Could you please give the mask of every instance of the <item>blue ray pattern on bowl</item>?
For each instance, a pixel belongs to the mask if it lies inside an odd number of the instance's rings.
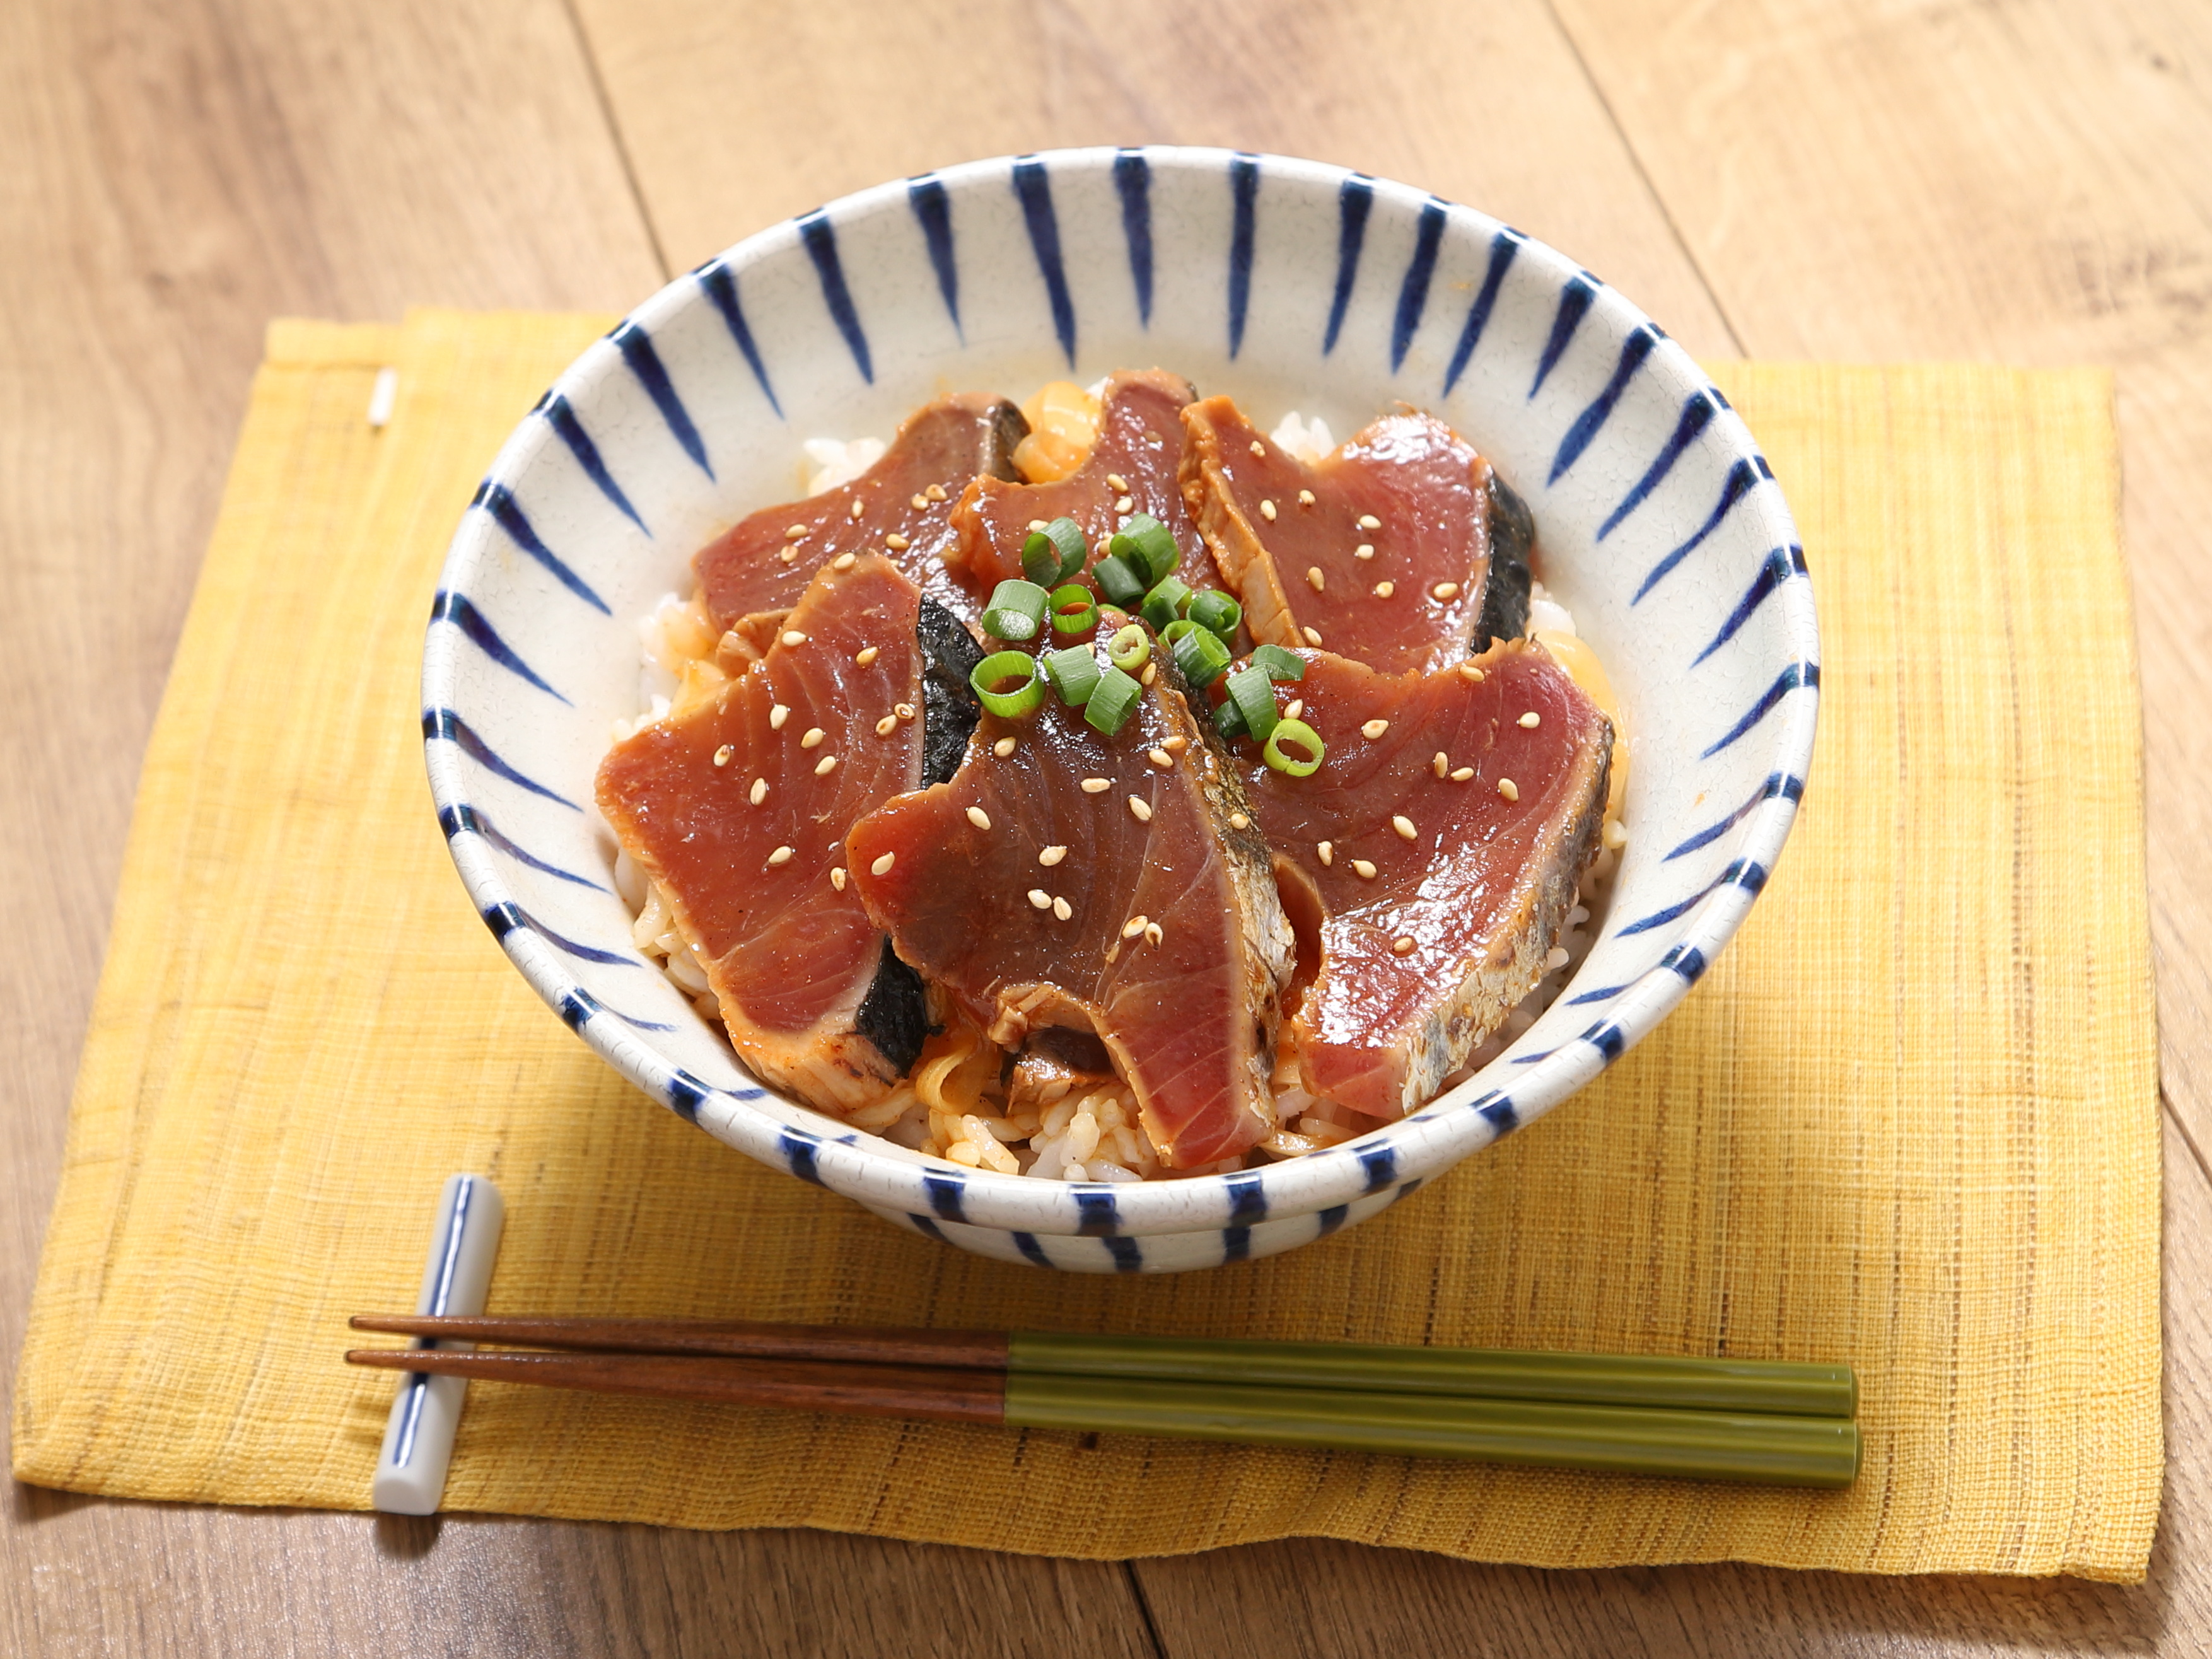
[[[1267,155],[1158,148],[1063,151],[974,163],[866,191],[753,236],[666,287],[570,367],[504,447],[457,530],[425,641],[423,731],[433,792],[455,863],[489,927],[548,1005],[613,1066],[674,1110],[745,1152],[933,1237],[1012,1261],[1094,1272],[1171,1271],[1258,1257],[1328,1236],[1382,1209],[1578,1089],[1656,1024],[1704,973],[1765,884],[1802,799],[1818,704],[1819,647],[1806,559],[1771,470],[1723,394],[1661,329],[1593,274],[1508,226],[1424,192],[1336,167]],[[1399,400],[1431,409],[1470,438],[1529,501],[1538,521],[1541,577],[1608,667],[1632,755],[1627,848],[1599,941],[1550,1010],[1496,1062],[1411,1117],[1324,1151],[1237,1174],[1140,1183],[1058,1183],[975,1171],[888,1144],[761,1087],[686,999],[630,944],[629,912],[611,888],[611,838],[587,805],[612,720],[637,712],[638,619],[667,591],[689,592],[688,554],[746,512],[796,496],[801,439],[878,434],[946,386],[1023,396],[1045,380],[1158,364],[1237,397],[1266,425],[1293,408],[1345,434]]]

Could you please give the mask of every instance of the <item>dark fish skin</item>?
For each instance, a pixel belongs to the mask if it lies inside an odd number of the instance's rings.
[[[1176,574],[1194,589],[1222,586],[1197,527],[1188,515],[1179,483],[1184,439],[1180,411],[1193,400],[1194,390],[1182,377],[1156,369],[1120,372],[1109,376],[1103,392],[1100,431],[1083,464],[1064,479],[1036,484],[1010,483],[979,477],[952,515],[959,533],[959,554],[975,591],[988,594],[999,580],[1024,577],[1021,553],[1033,521],[1070,517],[1079,526],[1095,556],[1130,514],[1148,514],[1172,532],[1183,556]],[[1123,498],[1132,502],[1127,514],[1116,509]],[[1119,477],[1126,491],[1108,483]]]
[[[786,620],[805,640],[787,646],[780,635],[753,665],[707,700],[616,744],[599,769],[597,800],[624,848],[671,895],[680,933],[702,955],[736,1052],[759,1077],[822,1109],[837,1113],[874,1103],[911,1067],[929,1025],[925,987],[896,957],[842,876],[842,836],[854,820],[921,783],[927,639],[950,647],[942,623],[924,635],[921,593],[887,559],[864,554],[847,571],[821,570]],[[766,786],[758,804],[750,795],[756,779]],[[811,746],[804,738],[817,726],[824,736]],[[856,659],[869,647],[878,653],[866,666]]]
[[[1376,419],[1318,464],[1309,467],[1260,432],[1231,398],[1217,395],[1186,407],[1182,489],[1228,589],[1240,599],[1252,638],[1292,647],[1316,646],[1393,672],[1442,666],[1465,655],[1485,617],[1494,501],[1490,464],[1440,421],[1409,408]],[[1499,620],[1510,617],[1510,596],[1500,596]],[[1521,608],[1525,616],[1525,561]]]
[[[756,615],[775,618],[794,605],[817,570],[842,553],[873,551],[888,558],[924,592],[961,615],[980,615],[980,605],[946,568],[941,555],[954,544],[951,511],[975,477],[1014,478],[1012,453],[1028,428],[1017,406],[1001,398],[972,393],[939,398],[908,416],[879,459],[857,479],[808,497],[753,513],[705,547],[693,558],[702,597],[715,627],[726,631]],[[935,485],[943,499],[929,500],[925,492]]]
[[[1491,558],[1480,616],[1472,647],[1477,655],[1498,641],[1521,638],[1528,631],[1533,576],[1531,561],[1535,535],[1533,516],[1526,502],[1493,469],[1486,491]]]
[[[1611,725],[1540,646],[1510,640],[1460,665],[1421,675],[1385,675],[1328,653],[1306,652],[1307,676],[1293,687],[1329,751],[1317,773],[1297,779],[1247,760],[1246,784],[1254,814],[1274,849],[1285,909],[1300,926],[1301,985],[1285,1031],[1304,1088],[1379,1120],[1417,1109],[1534,987],[1576,900],[1577,882],[1597,848],[1612,750]],[[1364,730],[1376,720],[1389,723],[1372,738]]]
[[[925,785],[948,781],[957,770],[981,713],[970,678],[984,654],[963,622],[939,603],[924,595],[920,605],[915,633],[923,659],[924,734],[921,780]]]
[[[1268,848],[1255,830],[1232,828],[1232,815],[1249,817],[1236,770],[1210,745],[1184,695],[1163,675],[1116,736],[1104,738],[1053,698],[1027,720],[984,715],[952,780],[892,800],[854,825],[846,842],[852,883],[899,953],[1001,1045],[1015,1048],[1047,1026],[1094,1032],[1136,1096],[1144,1127],[1164,1163],[1180,1169],[1211,1164],[1249,1148],[1273,1127],[1271,1078],[1281,988],[1291,973],[1292,939],[1276,895]],[[1123,931],[1139,917],[1160,926],[1158,938]],[[1108,779],[1104,791],[1083,791],[1085,778]],[[1016,743],[1004,757],[994,747],[1002,737]],[[1171,760],[1164,769],[1148,758],[1155,748]]]

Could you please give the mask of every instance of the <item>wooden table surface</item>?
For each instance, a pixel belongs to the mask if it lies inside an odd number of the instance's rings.
[[[11,1378],[141,758],[270,316],[393,319],[409,303],[622,310],[738,236],[854,188],[938,164],[1054,144],[1189,141],[1313,155],[1411,181],[1506,218],[1601,270],[1699,356],[2110,364],[2117,370],[2148,743],[2148,847],[2166,1112],[2168,1479],[2149,1581],[2141,1587],[1978,1578],[1882,1579],[1727,1566],[1547,1573],[1308,1540],[1121,1565],[1063,1563],[807,1533],[695,1534],[630,1526],[202,1510],[88,1500],[14,1486],[0,1528],[7,1650],[21,1653],[1352,1655],[2212,1652],[2212,886],[2191,868],[2212,839],[2212,572],[2192,495],[2212,475],[2212,8],[2187,0],[1482,0],[1122,1],[600,0],[13,0],[0,8],[0,570],[6,860],[0,1141],[0,1373]]]

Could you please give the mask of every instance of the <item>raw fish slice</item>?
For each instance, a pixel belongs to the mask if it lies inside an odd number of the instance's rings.
[[[1526,509],[1509,490],[1493,495],[1491,465],[1440,421],[1411,410],[1381,417],[1310,468],[1259,433],[1228,397],[1212,397],[1182,411],[1188,438],[1181,475],[1184,497],[1255,639],[1291,647],[1318,647],[1392,673],[1443,666],[1489,643],[1488,629],[1515,637],[1525,623],[1528,594]],[[1494,515],[1511,520],[1499,543],[1518,560],[1486,617]]]
[[[1301,779],[1248,763],[1245,781],[1254,815],[1274,849],[1285,908],[1300,924],[1304,988],[1285,1030],[1304,1088],[1376,1118],[1394,1119],[1419,1106],[1536,985],[1576,897],[1577,880],[1596,849],[1612,746],[1610,723],[1540,646],[1509,641],[1458,666],[1426,674],[1387,675],[1328,653],[1302,652],[1309,670],[1293,690],[1328,749],[1320,770]]]
[[[703,702],[616,744],[599,772],[598,802],[626,850],[670,895],[680,932],[702,957],[735,1048],[757,1076],[824,1110],[844,1111],[874,1102],[910,1067],[927,1029],[923,987],[893,955],[842,871],[842,838],[856,818],[924,781],[925,721],[952,720],[951,732],[932,734],[939,749],[958,741],[974,708],[947,706],[940,682],[972,666],[975,650],[963,628],[882,556],[864,554],[844,573],[825,568],[805,591],[764,657]],[[968,653],[933,673],[930,655]]]
[[[1054,699],[1026,720],[984,716],[951,782],[894,800],[855,824],[847,843],[853,880],[876,924],[890,933],[898,955],[951,996],[1002,1046],[1018,1048],[1033,1030],[1058,1025],[1095,1032],[1138,1098],[1143,1126],[1164,1164],[1188,1170],[1240,1153],[1273,1129],[1272,1071],[1280,991],[1291,969],[1292,938],[1277,899],[1267,849],[1255,830],[1231,828],[1231,815],[1246,812],[1234,765],[1208,743],[1183,696],[1161,678],[1115,737],[1106,738]],[[1104,789],[1085,791],[1084,779],[1105,779]],[[1010,737],[1015,746],[1001,757],[994,745]]]
[[[887,558],[926,592],[963,617],[980,614],[980,605],[947,571],[941,556],[954,542],[951,510],[978,474],[1012,478],[1012,452],[1028,428],[1014,404],[979,393],[939,398],[908,417],[882,457],[857,479],[811,496],[752,514],[700,551],[693,561],[704,604],[716,629],[726,630],[762,612],[771,617],[793,607],[817,570],[842,552],[875,550]]]
[[[1109,377],[1102,393],[1099,432],[1084,461],[1064,479],[1037,484],[1006,483],[995,477],[979,477],[954,514],[962,557],[975,590],[988,594],[999,580],[1024,577],[1021,551],[1034,523],[1069,517],[1079,526],[1094,555],[1134,513],[1151,515],[1173,533],[1183,556],[1176,574],[1194,589],[1222,587],[1200,533],[1186,509],[1179,480],[1183,461],[1184,436],[1181,412],[1194,394],[1187,380],[1162,370],[1120,372]]]

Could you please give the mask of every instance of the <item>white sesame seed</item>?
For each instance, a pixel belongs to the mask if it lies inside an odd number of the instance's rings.
[[[1040,519],[1033,519],[1029,523],[1027,527],[1031,532],[1042,532],[1047,528],[1047,521]]]
[[[817,747],[824,740],[826,733],[823,728],[817,726],[809,728],[799,739],[799,744],[802,749],[811,749]]]
[[[1134,507],[1133,496],[1124,493],[1116,498],[1114,504],[1114,509],[1117,514],[1127,515],[1133,513]]]
[[[1306,579],[1310,586],[1317,593],[1325,591],[1325,578],[1324,574],[1318,566],[1310,566],[1306,574]]]
[[[856,653],[854,659],[856,665],[864,668],[872,665],[879,655],[879,647],[869,646]]]
[[[1065,921],[1072,918],[1072,908],[1067,901],[1064,897],[1055,896],[1052,902],[1051,908],[1056,919]]]
[[[1049,867],[1056,866],[1066,857],[1067,848],[1063,845],[1047,846],[1040,851],[1037,860],[1040,866]]]
[[[769,722],[772,730],[781,730],[787,720],[791,710],[786,706],[779,703],[772,706],[769,714]]]
[[[787,545],[778,552],[779,560],[787,564],[795,563],[798,555],[796,547]]]
[[[1102,793],[1110,787],[1110,780],[1104,777],[1089,777],[1081,781],[1080,787],[1085,793]]]
[[[1394,941],[1393,947],[1395,954],[1404,957],[1411,954],[1415,948],[1415,941],[1411,936],[1400,936]]]
[[[916,718],[916,711],[914,705],[902,702],[895,705],[894,713],[896,718],[902,722],[909,722]]]
[[[1449,769],[1448,754],[1444,751],[1437,751],[1432,758],[1431,768],[1436,776],[1440,779],[1445,778],[1448,775]]]
[[[991,821],[987,812],[981,808],[971,805],[966,809],[965,817],[978,830],[988,831],[992,828]]]
[[[1149,918],[1140,913],[1124,924],[1121,936],[1125,939],[1132,939],[1143,933],[1148,923]]]
[[[1317,842],[1317,854],[1321,863],[1326,867],[1333,866],[1334,848],[1331,842],[1325,840]]]
[[[884,544],[889,550],[895,552],[906,550],[909,545],[908,538],[904,536],[895,532],[887,534],[884,538]]]
[[[857,555],[849,550],[840,555],[831,562],[831,569],[840,572],[849,571],[856,564]]]
[[[1460,592],[1459,583],[1446,581],[1436,584],[1430,589],[1432,597],[1439,601],[1448,601],[1457,597]]]
[[[996,740],[993,745],[994,754],[1001,759],[1012,755],[1018,745],[1018,741],[1014,737],[1007,736]]]
[[[1371,532],[1381,529],[1381,520],[1375,514],[1362,514],[1357,522],[1360,529]]]
[[[1375,585],[1372,591],[1375,596],[1388,599],[1395,594],[1395,583],[1387,580]]]
[[[898,723],[895,715],[886,714],[876,722],[874,727],[875,733],[878,736],[888,736],[896,727]]]
[[[1164,930],[1161,925],[1156,922],[1152,922],[1147,924],[1144,931],[1144,936],[1148,945],[1158,946],[1164,939]]]
[[[1392,821],[1393,830],[1402,839],[1409,842],[1417,838],[1418,830],[1411,820],[1403,815],[1394,815]]]
[[[1310,625],[1302,629],[1302,635],[1309,646],[1317,648],[1322,646],[1322,638],[1318,631]]]
[[[794,523],[787,527],[784,533],[787,540],[796,541],[803,538],[810,533],[810,527],[805,524]]]
[[[749,802],[755,806],[762,805],[770,792],[765,778],[755,778],[749,792]]]
[[[1281,718],[1286,720],[1297,720],[1302,714],[1304,707],[1302,698],[1293,698],[1284,708]]]
[[[1485,678],[1485,672],[1470,661],[1462,663],[1458,671],[1462,678],[1472,683],[1478,684],[1481,683]]]
[[[924,494],[927,499],[932,501],[941,501],[946,499],[947,493],[941,484],[933,483],[926,488]]]
[[[874,860],[870,866],[872,874],[879,877],[887,874],[894,866],[896,858],[895,853],[887,852]]]
[[[780,846],[770,854],[767,860],[768,866],[771,867],[779,866],[789,861],[793,857],[793,850],[790,846]]]
[[[1127,494],[1130,488],[1126,479],[1117,474],[1108,474],[1105,481],[1109,488],[1118,494]]]
[[[1171,769],[1174,764],[1174,757],[1163,748],[1155,748],[1148,751],[1147,758],[1152,765],[1164,769]]]
[[[1465,782],[1470,781],[1474,775],[1474,769],[1469,766],[1462,766],[1453,770],[1449,775],[1451,781],[1457,782]]]
[[[814,769],[814,774],[817,776],[826,775],[836,768],[840,757],[835,755],[826,755],[817,762]]]
[[[1250,817],[1241,811],[1230,814],[1229,821],[1232,828],[1240,830],[1249,830],[1251,823]]]
[[[1539,712],[1531,710],[1520,716],[1517,723],[1522,728],[1534,729],[1540,726],[1540,715]]]
[[[845,890],[847,881],[847,872],[842,866],[832,866],[830,871],[830,878],[834,888],[840,892]]]
[[[1052,896],[1042,889],[1030,889],[1027,894],[1028,902],[1034,907],[1041,910],[1050,909],[1052,903]]]
[[[910,499],[910,507],[918,511],[926,510],[928,504],[927,499],[923,494],[917,492]]]
[[[1264,457],[1267,453],[1265,443],[1256,438],[1250,441],[1250,453],[1255,456]]]
[[[1353,860],[1352,867],[1358,876],[1364,879],[1375,879],[1376,873],[1376,866],[1370,861],[1363,860]]]
[[[1298,492],[1298,499],[1300,506],[1310,507],[1316,504],[1315,494],[1310,489],[1302,489]]]
[[[1277,518],[1277,510],[1272,499],[1263,498],[1260,504],[1260,509],[1263,518],[1273,523]]]
[[[1354,558],[1364,561],[1371,560],[1376,556],[1376,550],[1371,544],[1361,543],[1354,548]]]
[[[1160,746],[1171,754],[1179,755],[1188,748],[1188,738],[1180,734],[1176,734],[1165,738]]]
[[[1508,801],[1517,801],[1519,798],[1517,785],[1510,778],[1501,778],[1498,781],[1497,793]]]
[[[1370,740],[1378,739],[1388,731],[1389,721],[1381,719],[1375,719],[1364,723],[1361,728],[1362,735]]]
[[[712,763],[718,768],[726,767],[734,753],[733,745],[726,744],[720,746],[714,752]]]
[[[1152,815],[1152,810],[1149,804],[1142,799],[1133,795],[1127,798],[1127,805],[1132,814],[1141,823],[1149,823]]]
[[[856,495],[850,501],[848,511],[850,519],[856,520],[862,516],[865,509],[862,500]]]
[[[781,636],[781,641],[786,647],[795,647],[806,642],[808,636],[803,632],[797,630],[785,630]]]
[[[1144,666],[1139,676],[1140,684],[1147,688],[1152,685],[1156,683],[1158,669],[1157,662],[1148,660]]]

